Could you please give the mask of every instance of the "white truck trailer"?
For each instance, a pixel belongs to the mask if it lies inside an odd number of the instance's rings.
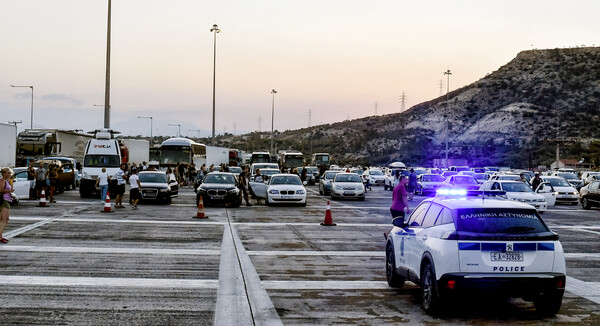
[[[149,162],[149,151],[150,153],[149,141],[145,140],[131,139],[119,139],[119,141],[122,145],[121,150],[122,162],[127,163],[134,163],[138,165],[144,162]]]
[[[60,156],[73,158],[80,163],[83,159],[86,142],[94,137],[90,135],[77,133],[76,131],[53,129],[29,129],[19,133],[17,140],[17,160],[20,166],[26,166],[30,160],[34,160],[49,156]]]
[[[3,153],[0,157],[0,167],[15,167],[16,161],[15,162],[16,157],[17,129],[16,125],[4,124],[0,124],[0,153]]]
[[[218,166],[223,163],[224,164],[229,164],[229,148],[220,147],[212,146],[206,146],[206,164],[208,168],[212,164]]]

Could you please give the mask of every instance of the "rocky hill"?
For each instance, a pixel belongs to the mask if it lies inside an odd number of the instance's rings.
[[[397,160],[416,165],[432,165],[433,159],[445,157],[445,115],[447,111],[449,130],[449,157],[467,159],[471,165],[506,165],[524,167],[548,165],[554,160],[556,139],[562,141],[561,157],[584,157],[600,166],[600,155],[592,150],[599,145],[593,142],[600,139],[600,131],[598,127],[600,108],[600,48],[571,48],[567,49],[535,50],[523,51],[514,59],[494,72],[469,85],[451,92],[447,102],[446,95],[414,106],[402,113],[375,116],[279,133],[276,137],[277,149],[293,148],[305,152],[330,152],[339,163],[383,164]],[[244,135],[244,140],[239,137],[221,137],[222,145],[249,150],[269,147],[267,134],[263,133],[263,140],[259,134]]]

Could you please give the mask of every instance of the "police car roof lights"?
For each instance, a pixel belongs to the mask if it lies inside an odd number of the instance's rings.
[[[490,196],[506,196],[506,192],[499,190],[470,190],[458,188],[439,188],[436,192],[436,196],[441,197],[441,196],[446,197],[455,197],[459,198],[459,197]]]

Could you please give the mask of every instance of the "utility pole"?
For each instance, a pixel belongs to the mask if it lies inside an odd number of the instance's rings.
[[[312,127],[311,126],[311,117],[312,111],[313,110],[309,109],[308,122],[308,128]]]
[[[443,90],[443,79],[440,79],[439,83],[438,81],[439,91],[439,96],[441,97],[443,93],[442,94]]]
[[[107,40],[106,65],[105,88],[104,115],[104,129],[110,129],[110,65],[111,43],[111,0],[108,0],[108,10],[107,33]]]
[[[406,109],[405,105],[407,97],[406,98],[405,92],[402,92],[402,94],[399,99],[400,99],[401,107],[401,108],[400,112],[404,112]]]
[[[449,79],[452,74],[450,70],[449,68],[443,75],[447,75],[447,98],[445,118],[446,140],[445,164],[445,167],[448,168],[448,156],[449,146],[448,142],[449,138],[449,126],[448,122],[449,104]]]
[[[375,105],[375,115],[379,114],[378,113],[378,103],[376,100]]]

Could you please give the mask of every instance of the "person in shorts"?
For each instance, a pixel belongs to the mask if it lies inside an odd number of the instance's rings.
[[[44,169],[44,166],[42,162],[39,163],[39,168],[36,170],[35,175],[35,185],[37,198],[40,198],[41,192],[46,189],[47,177],[47,171],[48,170]]]
[[[125,173],[127,169],[127,165],[126,163],[122,163],[119,170],[115,175],[117,182],[117,192],[116,203],[115,207],[118,208],[124,208],[124,207],[122,203],[123,196],[125,192],[126,181],[126,177],[127,177]]]
[[[137,205],[140,199],[140,192],[141,186],[137,173],[137,169],[132,169],[131,173],[132,173],[130,177],[129,175],[130,191],[130,201],[132,206],[132,210],[138,210]]]

